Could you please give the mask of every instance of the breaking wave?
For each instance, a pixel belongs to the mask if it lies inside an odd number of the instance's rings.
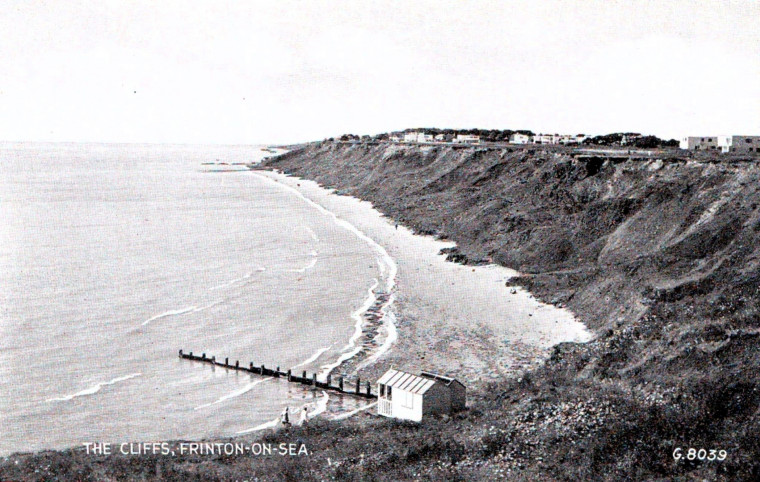
[[[261,383],[272,380],[268,378],[264,378],[250,383],[241,389],[235,391],[221,397],[215,401],[210,403],[204,404],[197,407],[193,410],[197,410],[221,403],[225,401],[242,395],[248,392]]]
[[[135,373],[120,377],[104,382],[98,383],[90,387],[70,395],[48,399],[47,402],[58,401],[67,401],[77,397],[92,395],[100,391],[103,386],[111,385],[143,375],[140,373]]]
[[[141,326],[144,326],[148,324],[153,321],[164,318],[174,316],[202,311],[222,303],[226,300],[217,300],[206,305],[200,306],[192,306],[176,310],[171,310],[152,317],[148,319],[141,323]]]
[[[264,175],[251,173],[255,176],[292,193],[322,213],[331,217],[337,225],[349,231],[369,245],[378,255],[377,261],[380,273],[385,282],[384,291],[389,294],[388,300],[384,303],[381,309],[381,318],[386,334],[385,342],[376,350],[361,364],[363,365],[376,360],[383,354],[388,351],[397,338],[397,333],[394,316],[391,309],[395,299],[394,292],[398,267],[393,259],[383,247],[352,224],[340,218],[334,213],[302,194],[299,190]],[[320,367],[323,369],[320,375],[324,376],[342,363],[358,354],[362,348],[356,344],[362,334],[363,316],[377,299],[375,290],[380,282],[376,279],[374,285],[368,290],[369,295],[362,306],[351,315],[356,320],[355,331],[336,362]],[[312,236],[316,239],[316,235]]]
[[[304,361],[298,364],[293,366],[292,368],[297,368],[308,364],[311,363],[317,359],[326,351],[333,346],[331,344],[330,346],[318,349],[311,357]]]

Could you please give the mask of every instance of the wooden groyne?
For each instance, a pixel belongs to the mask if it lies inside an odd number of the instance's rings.
[[[199,356],[192,352],[186,353],[179,349],[179,357],[186,360],[197,361],[233,370],[242,371],[254,374],[276,378],[283,378],[290,382],[312,387],[316,389],[321,389],[339,392],[345,394],[370,399],[376,399],[377,395],[371,393],[371,383],[366,381],[363,389],[360,377],[350,384],[345,382],[344,377],[339,377],[337,385],[333,385],[331,375],[328,375],[326,381],[317,381],[317,373],[312,373],[310,378],[304,369],[300,377],[290,370],[282,371],[279,366],[274,369],[268,368],[263,365],[255,365],[251,361],[247,367],[236,360],[233,365],[228,358],[217,360],[215,356],[207,357],[205,353]]]

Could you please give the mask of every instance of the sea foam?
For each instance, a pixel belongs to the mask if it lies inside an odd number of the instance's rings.
[[[294,194],[313,207],[324,214],[330,216],[336,224],[351,232],[356,236],[364,241],[378,253],[377,261],[381,275],[385,277],[385,291],[391,295],[381,310],[383,314],[381,318],[386,332],[386,339],[382,346],[370,357],[373,361],[389,350],[392,344],[397,338],[397,331],[395,325],[395,318],[391,310],[392,305],[395,298],[393,294],[398,269],[394,260],[383,247],[352,224],[340,218],[334,213],[304,195],[297,189],[269,177],[256,173],[251,173],[255,176]],[[351,316],[357,321],[355,331],[349,342],[342,351],[344,352],[335,363],[323,366],[322,374],[325,375],[345,361],[356,355],[361,349],[356,343],[362,334],[361,327],[363,321],[360,316],[369,309],[376,299],[374,291],[378,284],[377,279],[374,286],[369,289],[370,294],[363,305]]]
[[[261,383],[272,380],[268,378],[266,379],[260,379],[248,384],[243,388],[230,393],[221,397],[215,401],[210,403],[204,404],[197,407],[193,410],[197,410],[221,403],[227,400],[238,397],[248,392]]]
[[[134,373],[124,376],[115,378],[109,381],[97,383],[90,387],[70,395],[48,399],[47,402],[58,401],[68,401],[74,398],[83,396],[92,395],[100,391],[103,386],[111,385],[137,377],[143,375],[140,373]]]
[[[151,322],[156,320],[168,317],[180,315],[188,313],[193,313],[202,311],[222,303],[227,300],[221,299],[223,300],[217,300],[208,304],[199,307],[197,306],[192,306],[176,310],[171,310],[152,317],[148,319],[141,323],[141,326],[145,326]]]

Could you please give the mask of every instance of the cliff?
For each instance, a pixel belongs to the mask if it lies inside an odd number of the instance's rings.
[[[561,344],[543,366],[517,379],[509,378],[468,395],[468,410],[452,418],[429,419],[419,426],[361,414],[340,422],[314,420],[309,426],[288,428],[276,434],[256,435],[263,442],[304,442],[310,457],[194,456],[86,456],[81,449],[11,456],[0,462],[0,478],[14,480],[46,480],[54,477],[81,480],[255,480],[760,480],[760,383],[756,375],[760,366],[760,172],[756,160],[662,151],[646,156],[576,152],[559,147],[494,148],[323,142],[305,145],[270,160],[258,168],[281,170],[370,201],[382,212],[415,230],[456,241],[460,251],[450,253],[451,260],[472,263],[493,261],[521,271],[518,281],[547,302],[566,305],[598,335],[587,344]]]
[[[413,229],[456,241],[466,262],[493,261],[524,273],[518,281],[547,302],[566,305],[599,336],[587,345],[559,345],[547,366],[523,380],[500,387],[499,403],[524,404],[528,394],[555,407],[591,399],[612,404],[617,415],[602,417],[605,431],[584,429],[561,438],[570,446],[538,449],[543,458],[581,466],[583,476],[639,473],[643,476],[661,476],[695,471],[692,475],[757,474],[760,431],[758,373],[760,250],[760,170],[753,160],[682,157],[677,151],[660,152],[661,157],[605,156],[547,147],[503,148],[330,143],[309,144],[268,162],[263,166],[309,179],[372,202],[382,212]],[[676,446],[728,450],[728,460],[720,462],[675,462],[671,455]],[[497,454],[511,451],[507,443],[495,441]],[[537,444],[544,445],[549,433],[536,434]]]

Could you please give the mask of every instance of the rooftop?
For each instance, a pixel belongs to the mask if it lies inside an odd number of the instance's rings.
[[[379,384],[383,384],[397,389],[406,391],[417,394],[423,394],[435,384],[435,380],[433,379],[423,377],[414,375],[394,369],[389,369],[378,381]]]

